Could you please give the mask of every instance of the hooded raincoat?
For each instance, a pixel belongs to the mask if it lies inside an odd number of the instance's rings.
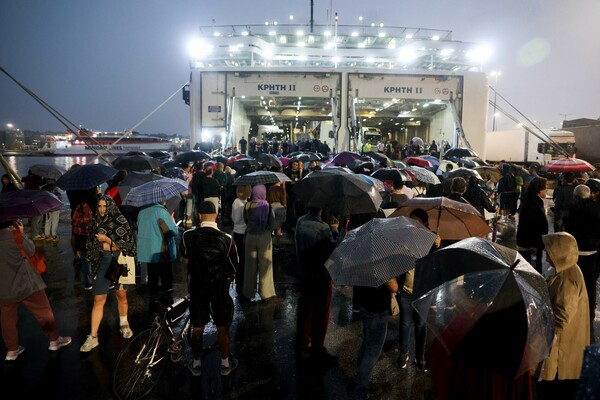
[[[578,247],[575,238],[567,232],[547,234],[542,237],[546,250],[557,273],[547,282],[555,318],[555,340],[540,377],[543,380],[554,380],[579,379],[584,357],[584,348],[590,344],[590,323],[587,291],[582,273],[577,264],[578,256]]]

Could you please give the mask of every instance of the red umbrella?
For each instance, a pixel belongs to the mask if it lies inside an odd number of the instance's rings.
[[[432,166],[431,162],[423,158],[417,157],[407,157],[403,159],[403,163],[404,162],[410,165],[414,165],[419,166],[424,168],[428,168],[432,167]]]
[[[574,158],[561,158],[563,159],[552,160],[545,164],[540,170],[551,173],[572,172],[590,172],[596,169],[591,164],[586,161],[580,159]]]

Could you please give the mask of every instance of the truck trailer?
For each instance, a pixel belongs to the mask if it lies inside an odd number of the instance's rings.
[[[522,127],[516,129],[488,132],[486,133],[485,158],[488,163],[496,163],[503,160],[508,162],[525,164],[532,163],[537,163],[542,165],[551,160],[567,156],[571,157],[575,155],[575,137],[572,132],[564,130],[542,130],[543,133],[533,131],[527,128]]]

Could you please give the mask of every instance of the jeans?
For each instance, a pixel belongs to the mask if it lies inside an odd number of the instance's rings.
[[[360,314],[363,324],[363,339],[358,354],[358,362],[356,378],[355,399],[367,399],[368,395],[370,379],[374,367],[381,353],[385,340],[387,332],[387,326],[389,314],[387,310],[375,312],[370,311],[363,307],[360,307]]]
[[[400,353],[408,353],[408,349],[411,327],[414,326],[415,344],[415,354],[416,360],[421,361],[424,356],[426,341],[426,327],[425,322],[412,306],[413,296],[402,289],[398,303],[400,306],[400,329],[399,333],[400,339]]]

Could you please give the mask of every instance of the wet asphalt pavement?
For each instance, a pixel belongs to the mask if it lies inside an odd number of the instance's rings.
[[[239,361],[239,366],[230,376],[222,377],[219,372],[220,359],[216,341],[216,328],[208,324],[205,333],[202,377],[193,377],[186,367],[192,353],[186,344],[181,362],[170,365],[150,399],[352,399],[357,352],[360,346],[362,325],[358,314],[352,311],[351,287],[334,287],[328,332],[325,345],[329,352],[339,358],[334,366],[323,365],[306,360],[297,360],[294,350],[295,320],[299,289],[292,235],[284,236],[282,249],[274,251],[274,272],[277,300],[267,304],[238,302],[234,289],[235,314],[231,329],[231,352]],[[57,352],[48,352],[48,342],[36,321],[24,307],[20,308],[19,323],[20,344],[27,349],[15,362],[4,362],[0,378],[0,399],[25,398],[42,395],[44,399],[111,399],[111,373],[116,356],[126,340],[121,338],[115,296],[109,295],[99,333],[100,346],[88,353],[81,353],[79,349],[89,332],[92,301],[92,293],[84,291],[72,262],[73,256],[69,245],[70,227],[67,212],[63,211],[59,228],[60,242],[37,242],[37,247],[47,257],[49,272],[45,277],[47,291],[61,335],[73,337],[73,343]],[[389,316],[387,337],[382,354],[373,372],[370,395],[375,399],[434,399],[433,391],[429,374],[417,371],[412,365],[402,371],[393,365],[398,353],[398,317]],[[139,284],[128,292],[130,324],[135,334],[153,322],[148,310],[148,293],[144,286]],[[187,293],[183,262],[174,264],[174,297],[179,298]],[[505,232],[502,244],[514,246],[514,223],[503,227]],[[6,347],[0,341],[0,355],[6,355]]]

